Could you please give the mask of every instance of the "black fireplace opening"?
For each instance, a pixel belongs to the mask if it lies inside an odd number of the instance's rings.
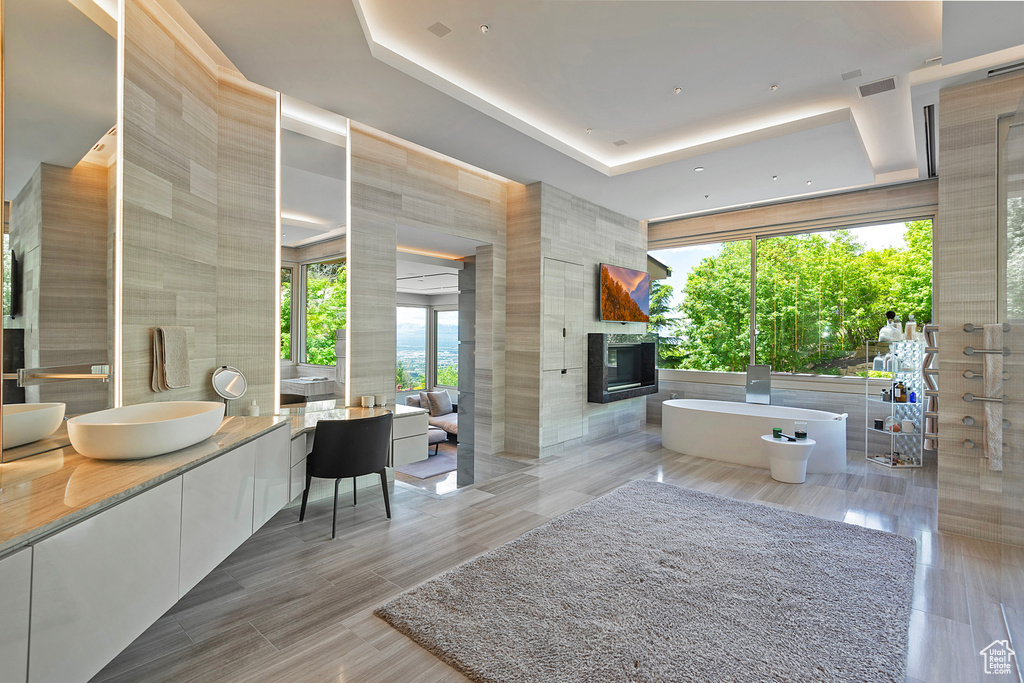
[[[608,403],[656,393],[658,384],[656,364],[657,350],[657,336],[647,334],[612,334],[590,333],[588,337],[588,401],[596,403]]]
[[[609,344],[607,354],[607,385],[608,391],[617,391],[641,386],[641,346],[634,344]]]

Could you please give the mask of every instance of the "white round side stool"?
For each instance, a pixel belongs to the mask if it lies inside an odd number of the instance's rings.
[[[809,456],[816,442],[812,439],[801,439],[794,442],[784,438],[778,439],[769,434],[761,436],[765,453],[768,458],[772,478],[778,481],[786,483],[804,483],[806,478],[806,469]]]

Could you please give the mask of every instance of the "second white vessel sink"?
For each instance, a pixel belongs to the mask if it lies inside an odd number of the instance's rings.
[[[2,406],[2,448],[7,449],[33,442],[47,437],[59,428],[64,417],[65,411],[65,403],[36,403],[34,404],[11,404]]]
[[[89,458],[112,460],[127,460],[147,458],[172,452],[194,444],[213,436],[222,424],[225,408],[224,403],[204,401],[168,401],[126,406],[83,415],[68,420],[68,433],[72,446],[81,454]]]

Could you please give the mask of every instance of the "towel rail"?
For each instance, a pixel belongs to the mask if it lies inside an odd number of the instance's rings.
[[[72,366],[49,368],[21,368],[15,373],[2,373],[2,380],[16,380],[19,387],[25,387],[57,381],[92,379],[98,379],[103,382],[108,382],[110,378],[110,365],[95,365],[93,366]]]
[[[962,395],[962,400],[966,402],[972,402],[977,401],[982,402],[1005,403],[1005,396],[998,398],[978,397],[969,392]]]
[[[967,368],[961,375],[966,379],[983,379],[984,375],[973,370]],[[1002,380],[1007,381],[1011,379],[1010,373],[1006,372],[1002,372]]]
[[[965,323],[963,327],[964,332],[970,333],[984,330],[984,326],[976,326],[970,323]],[[1010,332],[1012,328],[1009,323],[1002,323],[1002,331],[1006,333]]]
[[[1010,357],[1011,353],[1008,347],[1004,347],[1001,349],[976,349],[970,346],[966,346],[963,350],[964,355],[971,356],[978,354],[997,354]]]

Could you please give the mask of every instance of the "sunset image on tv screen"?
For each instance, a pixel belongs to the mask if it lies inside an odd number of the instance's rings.
[[[601,309],[602,319],[608,321],[637,322],[649,322],[649,294],[650,282],[648,273],[620,267],[602,264],[601,279]]]

